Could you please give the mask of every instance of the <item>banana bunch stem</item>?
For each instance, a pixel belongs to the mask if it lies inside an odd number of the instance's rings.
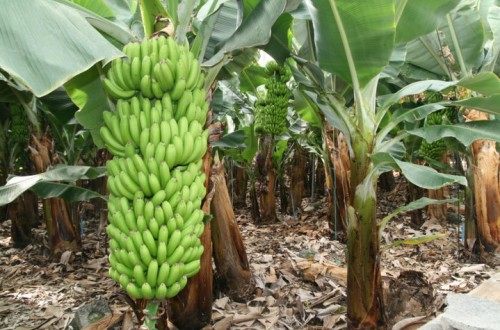
[[[159,303],[156,299],[152,301],[148,301],[148,303],[145,309],[148,313],[145,313],[145,319],[144,323],[148,328],[148,329],[152,330],[156,329],[156,322],[158,318],[157,316],[158,306],[159,308]]]

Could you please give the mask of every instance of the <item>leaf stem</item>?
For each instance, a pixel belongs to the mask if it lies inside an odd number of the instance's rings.
[[[467,69],[464,59],[457,36],[450,14],[446,15],[447,22],[449,27],[453,45],[456,53],[459,64],[461,69],[461,73],[460,75],[463,79],[463,77],[467,77],[471,74],[470,73]]]

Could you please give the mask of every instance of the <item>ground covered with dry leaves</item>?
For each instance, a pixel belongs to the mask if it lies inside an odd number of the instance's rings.
[[[214,297],[212,323],[207,329],[345,329],[346,298],[345,245],[331,239],[325,218],[322,200],[313,204],[304,200],[305,211],[297,218],[282,216],[279,224],[257,227],[251,223],[249,210],[237,210],[237,220],[240,225],[252,270],[256,279],[257,287],[254,298],[246,303],[236,303],[216,291]],[[84,223],[83,251],[75,254],[66,253],[56,262],[50,260],[43,226],[34,230],[34,243],[21,250],[12,248],[9,236],[10,220],[0,224],[0,329],[68,329],[77,309],[90,302],[100,300],[106,302],[113,312],[106,324],[116,323],[115,329],[135,329],[137,325],[121,289],[107,276],[106,235],[97,231],[97,220],[87,219]],[[382,271],[388,321],[396,329],[408,329],[420,322],[431,319],[445,307],[445,295],[450,292],[468,292],[500,270],[480,263],[463,248],[458,239],[458,225],[428,221],[422,229],[412,229],[408,224],[408,216],[403,215],[394,220],[384,232],[382,246],[398,240],[427,234],[446,233],[447,237],[417,246],[399,246],[385,249],[382,255]],[[404,187],[395,193],[380,195],[379,212],[381,217],[404,204]],[[91,329],[107,329],[101,325]]]

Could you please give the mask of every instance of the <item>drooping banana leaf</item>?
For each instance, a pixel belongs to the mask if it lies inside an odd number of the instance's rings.
[[[286,5],[286,0],[261,0],[255,8],[244,20],[238,27],[234,33],[221,44],[217,47],[216,52],[210,59],[203,63],[204,66],[210,67],[215,65],[224,59],[224,55],[236,50],[240,51],[244,49],[267,44],[271,36],[271,29],[275,22],[283,11]]]
[[[58,197],[65,198],[72,201],[83,200],[102,196],[95,192],[82,188],[59,182],[66,182],[71,183],[81,179],[88,180],[94,179],[105,174],[106,169],[102,167],[97,168],[86,166],[76,166],[60,165],[43,173],[34,175],[24,176],[16,176],[9,178],[5,186],[0,187],[0,206],[8,204],[14,200],[27,190],[32,190],[39,193],[41,197],[45,198],[54,197]]]

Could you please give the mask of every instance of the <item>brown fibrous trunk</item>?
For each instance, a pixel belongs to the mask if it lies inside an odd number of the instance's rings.
[[[217,279],[222,292],[226,293],[230,298],[236,301],[245,301],[252,295],[255,288],[255,281],[250,270],[247,256],[240,231],[235,219],[235,217],[228,192],[224,174],[224,165],[216,158],[212,171],[212,181],[215,189],[211,207],[213,217],[212,224],[212,239],[214,260],[217,273]]]
[[[500,157],[496,149],[496,142],[489,140],[477,140],[472,145],[472,151],[474,190],[474,202],[477,227],[479,238],[486,251],[491,252],[500,250],[500,179],[499,175],[500,163]],[[474,110],[470,110],[467,114],[467,120],[488,120],[490,115]]]
[[[57,198],[51,198],[43,201],[44,215],[47,229],[49,246],[52,255],[56,257],[66,250],[75,251],[79,250],[79,234],[75,229],[70,217],[64,200]],[[37,173],[43,173],[52,166],[53,162],[52,157],[52,141],[47,133],[39,139],[32,135],[32,146],[30,146],[31,156]]]
[[[32,221],[28,215],[29,208],[27,208],[26,202],[23,194],[9,204],[7,215],[11,220],[11,237],[14,247],[19,248],[23,248],[31,243],[32,235]]]
[[[327,206],[327,215],[330,230],[334,233],[334,237],[338,239],[346,239],[346,227],[347,219],[346,206],[349,200],[349,159],[347,145],[342,134],[338,132],[325,123],[325,128],[323,133],[326,144],[329,157],[325,157],[324,161],[325,163],[325,182]]]
[[[289,206],[291,209],[290,213],[295,215],[302,211],[302,199],[305,193],[305,170],[307,163],[308,158],[305,149],[298,144],[296,144],[292,161],[289,172],[290,178],[290,200],[291,202]]]
[[[239,166],[233,166],[233,181],[232,185],[233,189],[233,203],[234,207],[246,207],[246,199],[248,183],[248,174],[246,168]]]
[[[276,214],[275,195],[275,190],[276,170],[274,166],[272,157],[274,149],[273,136],[271,135],[266,135],[261,137],[259,145],[260,149],[255,156],[256,188],[256,192],[258,196],[259,206],[259,219],[255,219],[257,224],[265,224],[276,223],[278,219]]]
[[[425,190],[409,182],[408,183],[407,195],[406,202],[409,203],[415,201],[424,196]],[[420,209],[416,209],[418,210],[409,211],[412,226],[415,228],[420,228],[424,223],[423,211]]]

